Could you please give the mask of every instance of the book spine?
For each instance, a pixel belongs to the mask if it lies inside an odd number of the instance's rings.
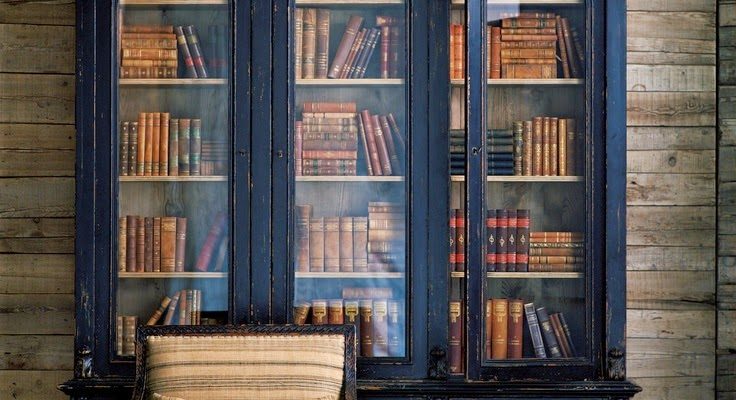
[[[179,176],[179,161],[178,157],[179,151],[179,119],[169,119],[169,134],[168,157],[168,174],[171,176]]]
[[[324,272],[340,272],[340,217],[324,217]]]
[[[342,68],[338,77],[344,79],[350,77],[350,72],[354,69],[354,65],[355,61],[359,54],[360,50],[363,46],[363,43],[366,38],[369,29],[363,28],[358,31],[353,42],[345,62],[342,67]]]
[[[119,165],[120,175],[127,176],[129,171],[129,167],[128,163],[129,161],[130,133],[130,122],[123,122],[121,125],[121,129],[119,149],[119,161],[120,159]]]
[[[367,251],[368,241],[368,221],[366,217],[354,217],[353,220],[353,270],[356,272],[367,272],[367,261],[368,255]]]
[[[449,247],[450,245],[449,254],[449,271],[457,271],[457,231],[456,222],[458,210],[456,209],[451,209],[450,212],[448,228],[449,234]]]
[[[535,48],[528,49],[526,48],[519,48],[515,49],[501,49],[501,57],[509,59],[547,59],[556,57],[555,50],[542,48],[543,49]]]
[[[356,70],[351,74],[351,78],[364,78],[367,68],[368,63],[369,63],[376,46],[381,35],[380,29],[376,29],[374,28],[371,36],[370,36],[364,52],[360,57],[359,62],[356,66]]]
[[[556,21],[554,17],[550,18],[505,18],[501,20],[501,26],[504,28],[554,28],[556,25]]]
[[[528,41],[501,42],[501,49],[550,49],[554,50],[556,46],[557,40],[531,40]]]
[[[161,217],[160,240],[160,272],[175,272],[175,260],[176,238],[176,217]]]
[[[317,9],[316,26],[316,39],[315,62],[315,77],[318,79],[323,79],[328,77],[329,38],[330,26],[330,9]]]
[[[577,57],[581,71],[581,78],[585,70],[584,54],[584,49],[582,45],[581,39],[577,31],[574,27],[570,26],[569,29],[571,33],[572,37],[572,41],[575,49],[575,54]]]
[[[135,316],[123,316],[123,347],[122,352],[124,356],[135,356],[135,346],[136,328],[138,324],[138,318]]]
[[[551,151],[550,147],[551,141],[551,119],[548,117],[544,117],[543,120],[542,143],[542,175],[547,176],[551,175],[551,156],[550,158]]]
[[[328,301],[328,324],[335,324],[340,325],[344,323],[343,308],[343,299],[333,299]]]
[[[557,42],[559,50],[559,57],[561,61],[561,64],[564,78],[571,78],[571,72],[570,68],[568,52],[564,39],[562,25],[560,16],[556,16],[557,25],[556,28]]]
[[[126,271],[127,255],[127,218],[124,216],[118,218],[118,253],[117,257],[118,271],[122,272]]]
[[[359,117],[360,123],[363,127],[367,142],[368,152],[374,175],[379,176],[384,175],[379,155],[376,137],[375,137],[372,119],[368,110],[363,110]]]
[[[384,136],[380,121],[378,115],[372,115],[372,126],[376,141],[379,158],[381,162],[381,167],[384,175],[388,176],[393,174],[391,163],[385,136]]]
[[[144,272],[153,272],[153,217],[145,217],[144,220]]]
[[[508,358],[508,329],[509,321],[508,308],[509,304],[507,299],[492,299],[492,316],[493,320],[492,327],[492,359],[504,359]]]
[[[460,79],[456,74],[456,67],[455,63],[456,55],[455,53],[456,49],[455,39],[456,41],[455,30],[455,24],[450,24],[448,32],[449,40],[449,48],[448,46],[449,54],[449,71],[450,79]]]
[[[196,70],[198,78],[208,78],[208,73],[203,53],[201,49],[199,37],[195,27],[193,25],[189,25],[183,28],[186,36],[186,39],[194,66]]]
[[[389,298],[393,297],[393,292],[391,288],[387,287],[370,287],[366,288],[362,287],[346,287],[342,289],[342,297],[345,299],[376,299]]]
[[[169,166],[168,162],[169,154],[170,119],[170,113],[160,113],[160,134],[159,159],[159,175],[164,176],[170,175],[168,170]]]
[[[402,168],[394,141],[394,140],[388,120],[386,116],[380,115],[379,119],[386,144],[390,160],[392,171],[394,175],[402,175]]]
[[[188,290],[184,289],[180,293],[179,309],[178,316],[177,325],[188,325],[188,317],[187,319],[188,313]]]
[[[527,176],[532,176],[533,160],[533,148],[534,144],[532,139],[533,125],[532,121],[522,121],[522,126],[522,175]]]
[[[136,255],[135,272],[144,272],[145,268],[145,228],[144,224],[145,218],[136,215],[136,237],[135,253]]]
[[[185,76],[189,78],[196,78],[198,77],[194,62],[187,43],[187,39],[184,33],[183,27],[179,26],[174,27],[174,31],[176,35],[178,47],[178,51],[181,53],[185,70]]]
[[[302,107],[303,109],[303,113],[334,113],[335,118],[344,113],[349,115],[346,116],[352,119],[357,111],[357,106],[355,102],[304,102]]]
[[[185,317],[186,325],[194,325],[194,321],[193,314],[195,308],[194,304],[195,300],[194,295],[194,291],[191,289],[186,289],[186,300]]]
[[[547,357],[537,316],[533,303],[527,303],[523,305],[527,321],[534,351],[537,358],[547,358]]]
[[[561,352],[552,328],[550,320],[545,307],[540,307],[536,309],[537,316],[547,350],[551,358],[558,358],[562,357]]]
[[[507,216],[508,220],[507,225],[507,237],[506,254],[507,271],[514,272],[516,271],[516,263],[517,241],[517,212],[514,208],[513,210],[507,210]]]
[[[302,163],[303,159],[302,152],[304,147],[303,130],[303,121],[295,121],[295,126],[294,130],[295,134],[294,144],[295,170],[295,176],[301,176],[303,172],[302,167]]]
[[[178,60],[174,59],[155,60],[143,59],[145,60],[131,59],[122,59],[121,62],[121,67],[154,68],[170,68],[176,71],[178,64]]]
[[[509,271],[508,270],[507,258],[508,254],[508,214],[507,210],[501,209],[496,210],[497,231],[496,240],[497,238],[496,257],[496,271],[503,272]]]
[[[584,236],[582,232],[572,232],[540,231],[530,232],[530,243],[582,243],[584,240]]]
[[[177,67],[146,67],[124,66],[120,66],[120,79],[132,79],[139,78],[143,79],[166,78],[176,78],[177,74]],[[164,60],[173,62],[176,60]]]
[[[530,246],[529,253],[530,257],[533,256],[572,256],[579,257],[583,256],[583,248],[531,248]]]
[[[549,159],[550,169],[549,174],[552,176],[559,176],[558,161],[558,155],[559,150],[558,145],[558,138],[559,134],[558,129],[558,123],[559,119],[555,117],[549,117],[550,124],[549,145]]]
[[[294,307],[294,312],[293,310],[294,318],[294,324],[299,325],[305,325],[310,311],[311,306],[309,302],[298,302]]]
[[[568,174],[574,176],[583,174],[582,164],[579,168],[576,158],[577,156],[576,148],[577,144],[576,125],[575,119],[566,119],[567,131],[566,138],[567,136],[566,151],[566,161]]]
[[[303,40],[303,8],[296,7],[294,11],[294,38],[295,42],[294,47],[294,69],[294,73],[295,79],[302,79],[302,62]]]
[[[346,25],[345,30],[338,46],[327,76],[330,78],[339,78],[346,61],[350,53],[357,34],[363,21],[363,18],[357,15],[351,15]]]
[[[171,325],[173,322],[180,296],[180,292],[177,291],[172,297],[169,303],[164,320],[163,325]]]
[[[157,112],[151,114],[153,118],[152,145],[152,152],[151,163],[152,171],[151,176],[160,176],[160,155],[161,133],[161,113]]]
[[[523,41],[556,41],[557,36],[554,34],[503,34],[502,32],[502,41],[506,42]]]
[[[176,233],[175,256],[175,272],[183,272],[185,269],[185,262],[186,236],[187,219],[182,217],[176,217]]]
[[[493,327],[493,302],[491,298],[485,301],[484,333],[484,359],[488,360],[492,359]]]
[[[566,341],[565,334],[559,322],[558,315],[553,313],[554,314],[549,315],[550,321],[552,328],[554,334],[556,338],[559,345],[562,356],[566,358],[570,357],[570,353]]]
[[[138,148],[138,122],[134,121],[129,123],[129,146],[127,150],[128,158],[128,175],[132,176],[136,175],[137,166]]]
[[[353,259],[354,255],[353,250],[354,243],[353,242],[353,217],[340,217],[339,248],[339,270],[342,272],[353,272]]]
[[[138,128],[138,132],[136,162],[136,176],[143,176],[145,173],[145,162],[146,128],[146,113],[139,113]]]
[[[569,327],[564,317],[564,313],[558,313],[559,319],[560,324],[565,334],[570,351],[570,356],[574,358],[577,354],[572,338]]]
[[[567,18],[561,18],[563,38],[567,52],[568,57],[568,61],[571,73],[571,77],[575,78],[579,78],[582,76],[575,53],[570,32],[569,22]]]
[[[125,271],[130,272],[136,272],[137,252],[136,254],[137,240],[137,217],[135,216],[129,215],[125,217],[126,219],[126,250]]]
[[[456,24],[454,27],[455,42],[454,40],[455,48],[454,52],[455,58],[455,79],[463,79],[465,72],[465,56],[464,52],[465,48],[465,35],[464,26],[461,24]]]
[[[383,299],[373,301],[373,350],[372,348],[373,357],[384,357],[388,356],[388,300]]]
[[[312,303],[312,321],[311,321],[313,325],[323,325],[328,323],[327,300],[313,300]]]
[[[401,23],[391,24],[389,34],[390,34],[389,51],[389,78],[399,78],[403,76],[402,72],[403,68],[403,58],[401,53],[402,47],[402,41],[401,41],[403,30],[402,28],[404,25],[402,21]]]
[[[201,169],[201,119],[191,119],[190,146],[190,176],[200,176]]]
[[[122,316],[116,316],[116,342],[115,340],[116,347],[116,356],[123,356],[124,354],[123,346],[124,336],[124,324]]]
[[[180,176],[190,176],[190,141],[191,119],[179,119],[178,151],[178,171]]]
[[[225,213],[219,213],[214,222],[211,226],[203,245],[200,250],[195,266],[196,271],[204,272],[208,271],[209,266],[217,239],[221,236],[227,223],[227,217]]]
[[[524,145],[523,137],[524,129],[522,121],[514,121],[513,124],[513,161],[514,175],[519,176],[523,175],[523,167]]]
[[[542,117],[535,117],[532,122],[532,147],[533,151],[532,156],[532,176],[539,176],[543,175],[543,125],[544,125]]]
[[[463,363],[462,345],[463,341],[463,320],[462,303],[459,301],[449,301],[449,327],[448,331],[449,336],[448,345],[448,361],[450,374],[460,374],[464,372]]]
[[[303,272],[309,272],[310,256],[309,250],[310,244],[309,237],[310,219],[312,212],[312,205],[296,205],[296,230],[295,234],[296,248],[296,255],[295,259],[296,263],[296,271]]]
[[[486,224],[486,233],[487,237],[486,244],[486,272],[492,272],[496,271],[497,255],[497,218],[495,209],[487,209]]]
[[[161,217],[153,217],[153,245],[152,243],[153,251],[153,272],[161,272]]]
[[[529,262],[533,264],[580,264],[584,263],[584,257],[576,256],[529,256]]]
[[[502,77],[510,79],[553,79],[557,78],[557,67],[554,63],[546,64],[530,64],[526,63],[520,64],[515,64],[507,63],[502,65]]]
[[[318,139],[311,139],[305,140],[301,139],[299,145],[302,150],[312,151],[310,150],[330,150],[334,151],[339,150],[357,150],[357,141],[353,140],[340,140]],[[295,150],[296,152],[297,144],[295,139]]]
[[[155,126],[154,125],[154,113],[145,113],[145,121],[146,127],[145,142],[144,175],[147,176],[152,176],[153,166],[153,139]]]
[[[317,14],[317,10],[313,8],[305,8],[303,12],[303,28],[302,71],[304,79],[315,79],[316,46],[316,36]]]
[[[324,218],[311,218],[309,228],[309,245],[310,267],[310,272],[325,272],[325,248],[324,243],[325,239],[324,228]]]
[[[148,59],[161,60],[175,60],[177,57],[177,49],[145,48],[123,48],[121,51],[121,55],[123,59],[127,59],[144,60]]]
[[[551,35],[556,34],[556,28],[501,28],[502,35]]]
[[[557,152],[558,174],[560,176],[568,176],[567,159],[567,120],[564,118],[558,118],[557,121]]]
[[[365,357],[373,357],[373,300],[359,300],[360,326],[360,345],[361,355]]]
[[[122,27],[123,37],[145,37],[144,34],[147,36],[155,34],[170,34],[173,29],[173,25],[151,25],[148,24],[144,25],[123,25]]]
[[[360,353],[360,342],[361,338],[360,329],[360,323],[359,302],[356,300],[344,300],[344,323],[354,325],[356,330],[355,341],[356,339],[356,348],[358,353]]]
[[[165,296],[158,307],[153,313],[146,323],[147,326],[155,325],[158,321],[163,315],[170,303],[172,299],[167,296]]]
[[[391,357],[399,357],[403,356],[403,351],[402,340],[403,336],[401,327],[400,312],[401,306],[399,301],[393,300],[388,300],[388,355]]]
[[[529,237],[530,213],[528,209],[520,209],[516,211],[517,215],[516,222],[516,272],[524,272],[528,271],[529,257]]]
[[[381,31],[380,46],[380,78],[385,79],[389,78],[389,59],[390,37],[390,26],[385,25],[380,27]]]
[[[465,244],[466,246],[465,237],[465,217],[464,210],[458,209],[456,213],[455,223],[456,227],[456,259],[455,270],[460,272],[465,271]]]
[[[528,268],[529,272],[581,272],[584,268],[584,264],[551,264],[553,263],[534,264],[530,263]]]
[[[522,358],[523,352],[523,330],[524,308],[523,300],[517,299],[509,300],[508,305],[508,358],[514,359],[518,359]]]

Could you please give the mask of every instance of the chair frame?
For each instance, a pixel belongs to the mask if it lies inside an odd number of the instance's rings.
[[[345,340],[344,384],[341,393],[341,398],[345,400],[357,400],[356,375],[356,336],[355,325],[243,325],[237,326],[233,325],[213,326],[139,326],[137,330],[136,343],[136,373],[133,400],[144,400],[146,389],[146,370],[145,366],[146,352],[145,343],[150,336],[205,336],[209,335],[244,336],[271,336],[276,335],[291,336],[314,335],[343,335]]]

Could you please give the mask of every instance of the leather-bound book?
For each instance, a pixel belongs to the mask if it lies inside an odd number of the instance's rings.
[[[200,176],[201,156],[201,119],[191,119],[190,146],[190,176]]]
[[[130,145],[130,122],[122,122],[121,127],[119,149],[119,168],[121,176],[128,176],[129,168],[128,164],[129,160],[129,155],[128,153]]]
[[[456,226],[456,221],[458,209],[451,209],[449,217],[449,261],[449,271],[456,271],[457,253],[457,246],[456,241],[457,237]]]
[[[585,262],[584,257],[570,256],[529,256],[529,262],[535,264],[581,264]]]
[[[368,221],[367,217],[353,217],[353,270],[356,272],[367,272],[367,262],[368,254],[367,256],[368,233]]]
[[[123,216],[118,218],[118,253],[117,257],[118,263],[118,271],[122,272],[126,271],[127,255],[127,218]]]
[[[345,30],[338,46],[334,57],[329,69],[328,76],[330,78],[339,78],[345,64],[353,46],[357,34],[363,21],[363,17],[356,15],[351,15],[346,25]]]
[[[582,45],[581,39],[577,31],[573,26],[569,26],[569,30],[572,36],[572,40],[575,50],[575,55],[579,63],[581,75],[582,78],[585,72],[584,49]]]
[[[153,242],[152,246],[153,258],[153,272],[161,272],[161,217],[153,217]]]
[[[462,349],[463,339],[463,320],[462,303],[459,301],[449,301],[449,327],[448,332],[449,336],[448,341],[448,361],[450,374],[460,374],[464,372],[463,363],[463,353]]]
[[[179,308],[177,325],[189,325],[188,318],[188,289],[183,289],[180,293]]]
[[[549,160],[550,168],[549,175],[554,176],[560,175],[558,168],[558,150],[559,152],[558,143],[558,123],[559,119],[555,117],[549,118],[550,122],[549,147]]]
[[[194,325],[195,323],[194,313],[196,308],[195,303],[196,299],[195,298],[195,293],[193,289],[187,289],[186,292],[187,305],[186,310],[186,317],[185,315],[187,325]]]
[[[548,60],[546,64],[540,64],[522,63],[517,61],[517,63],[504,63],[502,58],[502,78],[521,79],[553,79],[557,78],[557,67],[553,60]]]
[[[403,50],[402,41],[404,23],[402,19],[401,22],[392,23],[390,27],[389,58],[389,78],[401,78],[403,75],[403,59],[402,48]]]
[[[306,323],[310,310],[311,306],[309,302],[303,301],[299,301],[294,307],[294,324],[299,325],[303,325]]]
[[[302,79],[302,62],[303,40],[303,8],[297,7],[294,11],[294,55],[295,53],[294,62],[294,72],[295,79]]]
[[[581,232],[557,231],[536,231],[530,233],[530,243],[584,243],[584,234]]]
[[[126,24],[128,25],[123,25],[121,30],[125,37],[145,37],[140,35],[132,35],[135,34],[145,34],[145,36],[156,34],[171,34],[173,27],[172,25],[163,25],[141,24],[142,25]]]
[[[551,171],[550,165],[551,163],[550,151],[551,137],[551,120],[548,116],[543,118],[542,139],[542,175],[549,176]]]
[[[380,115],[379,119],[386,144],[390,160],[392,171],[394,175],[402,175],[403,170],[396,147],[395,142],[387,116]]]
[[[137,216],[128,215],[126,218],[126,252],[125,271],[130,272],[136,272],[137,252],[136,254],[137,228]]]
[[[309,245],[310,267],[311,272],[325,272],[325,245],[324,218],[320,217],[321,218],[310,218],[309,235]]]
[[[169,146],[170,124],[170,113],[160,113],[160,134],[159,157],[159,175],[164,176],[169,175],[168,171],[169,159]]]
[[[523,153],[524,149],[523,132],[523,121],[514,121],[513,124],[513,168],[515,176],[519,176],[523,175]]]
[[[151,161],[152,171],[151,176],[160,176],[160,155],[161,133],[161,115],[160,111],[155,113],[151,113],[153,121],[152,142],[152,156]]]
[[[340,272],[340,217],[324,217],[324,272]]]
[[[455,79],[463,79],[465,72],[465,53],[464,55],[465,47],[465,37],[464,26],[461,24],[454,24],[453,27],[453,34],[455,37],[454,41],[455,71]]]
[[[566,119],[567,132],[566,136],[567,140],[566,147],[566,159],[568,176],[582,175],[582,168],[578,168],[576,149],[577,144],[576,125],[575,119],[568,118],[570,119]]]
[[[368,154],[372,168],[373,174],[376,176],[384,175],[380,158],[376,139],[373,127],[373,119],[371,118],[369,110],[363,110],[359,116],[359,124],[362,125],[366,138],[368,150]]]
[[[527,176],[532,176],[533,158],[533,141],[532,139],[533,125],[532,121],[522,121],[522,175]]]
[[[174,272],[175,270],[176,229],[176,217],[161,217],[160,220],[161,227],[160,228],[160,272]]]
[[[170,303],[172,299],[167,296],[165,296],[162,300],[160,304],[150,317],[146,323],[147,326],[155,325],[163,315]]]
[[[517,209],[516,214],[516,272],[524,272],[528,271],[529,257],[529,237],[530,215],[530,211],[527,209]]]
[[[190,141],[191,119],[179,119],[178,150],[178,154],[179,176],[190,176]]]
[[[508,358],[517,359],[522,358],[523,352],[523,333],[524,305],[523,300],[518,299],[514,299],[508,301]]]
[[[135,345],[136,329],[138,322],[138,318],[135,316],[123,316],[123,356],[135,356]]]
[[[580,248],[566,247],[534,247],[530,245],[529,252],[530,257],[533,256],[569,256],[582,257],[584,249]]]
[[[488,360],[492,359],[492,355],[493,319],[493,303],[492,299],[487,299],[485,303],[484,332],[484,359]]]
[[[195,68],[193,59],[188,46],[186,37],[183,30],[183,27],[179,26],[175,26],[174,31],[176,35],[179,53],[181,54],[181,56],[185,70],[185,76],[189,78],[197,78],[198,76]]]
[[[196,307],[195,306],[196,313],[196,324],[201,326],[202,322],[201,316],[202,306],[202,290],[197,290],[195,291],[196,299],[196,303],[195,301]]]
[[[564,39],[562,28],[561,17],[556,15],[556,26],[557,44],[559,48],[559,55],[561,62],[562,69],[564,78],[571,78],[571,74],[569,62],[569,57],[568,53]]]
[[[145,217],[144,220],[144,272],[152,272],[153,270],[153,217]]]
[[[570,29],[569,20],[566,18],[561,18],[562,28],[562,32],[564,41],[568,56],[568,61],[571,72],[571,78],[582,78],[581,68],[579,65],[579,61],[577,57],[573,41],[571,36]]]
[[[365,49],[359,56],[355,64],[355,69],[351,73],[350,78],[356,79],[364,77],[366,72],[368,63],[371,59],[381,35],[380,29],[376,28],[371,28],[371,31],[368,40],[365,44]]]
[[[385,136],[384,136],[378,115],[373,115],[371,124],[375,138],[378,153],[381,164],[381,168],[383,172],[383,175],[389,176],[393,173],[389,154]]]
[[[145,272],[145,221],[144,217],[138,216],[136,218],[136,236],[136,253],[136,261],[135,272]]]
[[[389,74],[389,52],[391,35],[390,33],[391,27],[387,25],[380,26],[381,31],[380,44],[380,69],[379,75],[381,79],[388,79],[390,75]]]
[[[529,272],[580,272],[584,270],[584,264],[556,263],[548,263],[536,264],[530,263],[528,268]]]
[[[217,239],[221,237],[227,223],[227,213],[220,212],[216,217],[199,252],[197,260],[195,264],[195,271],[204,272],[208,271],[214,249],[217,242]]]
[[[298,176],[303,176],[303,155],[302,153],[304,140],[303,137],[303,125],[302,121],[295,121],[294,130],[294,153],[295,175]]]
[[[151,59],[156,60],[175,60],[177,57],[177,51],[174,49],[148,48],[122,48],[121,53],[122,59],[135,60],[147,60]]]
[[[353,272],[354,243],[353,242],[353,217],[340,217],[339,246],[339,270],[342,272]]]
[[[486,217],[486,256],[485,254],[486,262],[486,272],[492,272],[496,271],[497,257],[497,214],[495,209],[488,209]]]
[[[130,122],[129,131],[129,147],[127,151],[128,157],[128,175],[132,176],[136,175],[138,151],[138,121],[133,121],[135,122]]]
[[[360,338],[361,338],[359,329],[360,325],[359,300],[349,300],[345,299],[344,302],[344,324],[353,324],[356,329],[356,342],[358,345],[358,352],[360,352]]]
[[[328,323],[328,317],[327,300],[313,300],[312,303],[312,321],[311,321],[313,325],[323,325]]]
[[[181,292],[177,291],[172,297],[167,309],[165,318],[164,319],[163,325],[170,325],[173,323],[176,311],[177,311],[177,306],[179,303]]]
[[[146,113],[139,113],[138,126],[137,153],[136,162],[136,176],[143,176],[145,173],[145,157],[146,135]]]
[[[309,233],[310,225],[310,220],[312,212],[312,205],[296,205],[296,219],[295,223],[296,227],[295,238],[296,253],[295,258],[296,267],[295,270],[299,272],[308,272],[310,269],[310,254],[309,250],[310,244],[310,237]]]
[[[116,342],[115,340],[116,347],[116,355],[121,356],[123,355],[123,347],[124,335],[123,328],[124,324],[122,316],[116,316]]]
[[[504,28],[554,28],[556,25],[556,21],[554,17],[549,18],[543,17],[533,17],[525,18],[516,17],[512,18],[503,18],[500,25]]]
[[[186,240],[186,236],[187,218],[177,217],[176,220],[176,234],[175,257],[175,272],[183,272],[185,269]]]
[[[388,355],[392,357],[400,357],[404,354],[402,346],[402,336],[403,336],[401,328],[400,311],[401,305],[399,301],[393,300],[388,300]]]
[[[313,8],[305,8],[303,12],[303,29],[302,70],[302,78],[307,79],[315,79],[316,45],[316,36],[317,14],[317,10]]]
[[[567,157],[567,119],[563,118],[559,118],[557,121],[557,160],[558,172],[557,170],[559,176],[568,176]]]
[[[490,30],[491,36],[491,46],[489,50],[490,54],[490,60],[491,60],[489,68],[490,70],[490,79],[501,79],[501,27],[491,27]]]
[[[508,253],[508,212],[504,209],[497,209],[496,212],[496,237],[497,241],[496,252],[496,271],[503,272],[508,271],[507,257]]]
[[[356,34],[346,60],[338,77],[342,79],[348,78],[355,67],[354,66],[355,61],[359,55],[361,48],[364,48],[364,40],[366,40],[369,29],[365,28],[361,28]]]
[[[577,354],[576,349],[573,342],[569,327],[564,317],[564,313],[558,313],[558,318],[565,335],[569,347],[570,353],[570,357],[575,357]]]
[[[356,77],[359,72],[359,67],[369,48],[370,41],[375,38],[376,30],[372,28],[364,28],[359,32],[360,38],[359,42],[357,35],[355,42],[357,47],[354,55],[351,59],[349,53],[349,59],[343,67],[343,72],[340,77],[346,79]]]
[[[561,325],[557,314],[553,313],[554,314],[549,315],[551,326],[560,348],[561,354],[562,352],[562,357],[566,358],[570,357],[569,348],[567,344],[565,334]]]
[[[344,324],[343,307],[343,299],[332,299],[328,301],[328,320],[329,324]]]
[[[370,299],[393,298],[393,290],[389,287],[344,287],[342,290],[342,297],[345,299]]]
[[[388,301],[384,299],[373,301],[373,357],[384,357],[388,356]]]
[[[523,305],[527,321],[534,351],[537,358],[547,358],[545,349],[535,308],[533,303],[527,303]]]
[[[189,49],[198,78],[206,78],[209,76],[207,71],[205,59],[201,49],[200,42],[196,29],[192,24],[187,26],[183,27]]]
[[[323,79],[327,78],[329,64],[328,63],[329,52],[330,14],[330,9],[317,9],[316,26],[316,39],[315,62],[315,77],[318,79]]]
[[[217,272],[226,271],[228,262],[228,251],[229,247],[228,232],[227,225],[226,225],[216,253],[216,256],[213,263],[213,271]]]
[[[398,152],[400,160],[406,160],[407,158],[406,144],[400,130],[397,122],[393,114],[391,112],[386,116],[392,131],[392,136],[398,146],[397,152]]]
[[[145,122],[146,126],[145,141],[145,145],[144,174],[146,176],[152,176],[153,162],[153,145],[154,117],[154,113],[145,113]]]
[[[492,299],[492,316],[493,320],[492,325],[492,359],[506,359],[508,356],[508,334],[509,312],[509,303],[507,299]]]
[[[465,248],[466,244],[465,237],[465,217],[464,210],[458,208],[456,215],[456,219],[455,223],[456,227],[456,259],[455,270],[460,272],[465,271]]]
[[[544,340],[548,353],[551,358],[558,358],[562,357],[559,345],[557,341],[548,315],[545,307],[540,307],[536,309],[537,316]]]
[[[168,157],[168,174],[171,176],[179,176],[179,157],[178,159],[179,151],[179,119],[169,119],[169,134]]]
[[[544,119],[541,117],[534,117],[532,123],[532,176],[539,176],[543,175],[543,139]]]
[[[449,71],[450,79],[454,80],[459,78],[456,76],[455,55],[455,42],[456,38],[454,33],[455,27],[454,29],[455,24],[450,24],[448,32],[449,40],[449,44],[448,48],[449,52]]]
[[[517,213],[515,209],[511,209],[507,211],[508,224],[507,222],[507,234],[506,257],[507,270],[512,272],[516,271],[517,233]]]
[[[530,40],[528,41],[518,41],[510,42],[506,41],[501,43],[501,49],[545,49],[554,51],[556,47],[556,40]]]
[[[373,301],[368,299],[359,300],[360,326],[360,330],[361,338],[360,342],[361,354],[364,357],[373,357]]]
[[[303,109],[303,113],[331,113],[340,114],[344,113],[349,114],[357,113],[357,104],[354,102],[304,102],[302,107]],[[349,116],[346,116],[346,118],[354,117],[354,114]],[[335,117],[339,117],[336,114]]]

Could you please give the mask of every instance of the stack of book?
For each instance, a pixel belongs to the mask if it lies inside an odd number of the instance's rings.
[[[194,268],[195,271],[202,272],[214,271],[219,272],[227,270],[228,260],[228,247],[229,241],[227,217],[227,213],[221,211],[214,219],[203,244],[199,252]]]
[[[227,141],[202,140],[201,151],[200,170],[200,174],[206,176],[223,176],[228,174],[228,159],[229,147]]]
[[[464,25],[460,24],[451,24],[449,31],[449,67],[450,79],[464,79],[465,70],[465,32]]]
[[[449,271],[465,271],[465,227],[465,217],[464,210],[460,209],[450,209],[449,228],[449,241],[450,245],[449,258]]]
[[[123,25],[120,39],[121,55],[120,79],[137,78],[176,78],[178,66],[177,41],[172,25]]]
[[[584,237],[582,232],[531,232],[529,239],[529,263],[528,270],[531,272],[580,272],[584,270]]]
[[[571,118],[545,117],[535,117],[530,121],[520,121],[514,123],[514,130],[521,133],[520,145],[515,154],[515,159],[521,160],[521,168],[514,171],[516,175],[533,176],[571,176],[582,175],[584,171],[583,152],[579,150],[583,143],[582,132],[576,131],[576,120]]]
[[[172,28],[176,35],[179,51],[182,57],[186,77],[191,78],[208,78],[209,76],[204,55],[202,51],[198,34],[195,27],[191,25],[185,26],[176,26]]]
[[[305,102],[303,105],[302,120],[295,123],[295,159],[297,175],[336,175],[340,176],[357,175],[358,131],[356,120],[357,110],[356,102]]]
[[[165,216],[161,217],[145,217],[133,215],[119,217],[118,224],[118,270],[122,272],[183,272],[185,268],[186,230],[187,218]]]
[[[170,113],[152,112],[141,112],[137,121],[122,122],[121,130],[119,167],[121,176],[196,176],[201,175],[201,120],[188,118],[178,119],[170,119]]]
[[[406,233],[404,207],[400,203],[380,202],[368,202],[368,247],[367,252],[369,272],[400,272],[404,270],[404,266],[406,239]]]
[[[528,272],[530,211],[526,209],[488,209],[486,217],[486,272]]]
[[[399,129],[397,122],[392,113],[385,115],[372,115],[369,110],[363,110],[358,116],[358,123],[361,145],[363,151],[367,175],[372,176],[403,176],[403,168],[406,155],[406,143]]]
[[[490,175],[513,175],[515,166],[514,147],[522,144],[515,141],[513,131],[508,129],[489,129],[486,134],[487,158],[488,166],[487,173]],[[450,172],[451,175],[464,175],[465,171],[466,153],[465,149],[466,136],[464,130],[449,130]]]
[[[138,323],[138,316],[119,315],[116,319],[116,354],[119,356],[135,356],[135,345],[136,331]]]

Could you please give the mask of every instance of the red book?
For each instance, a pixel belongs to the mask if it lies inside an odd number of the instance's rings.
[[[449,219],[449,243],[450,247],[449,256],[449,267],[450,271],[456,271],[456,261],[457,257],[456,252],[456,216],[459,210],[455,209],[451,209]]]
[[[217,240],[221,235],[227,222],[225,213],[219,213],[211,227],[199,253],[195,268],[197,271],[206,272],[210,263],[215,244]]]
[[[456,216],[456,262],[456,266],[455,270],[460,272],[465,271],[465,240],[464,236],[465,220],[464,212],[462,209],[458,209]]]
[[[373,300],[359,300],[360,326],[360,345],[361,355],[365,357],[373,357]]]
[[[402,30],[401,28],[403,24],[398,23],[392,25],[390,28],[389,55],[389,78],[398,78],[402,76],[402,70],[403,60],[401,52],[402,48],[401,42]]]
[[[363,21],[363,17],[356,15],[351,15],[346,25],[346,27],[329,70],[328,77],[331,78],[338,78],[341,73],[350,53],[357,34]]]
[[[508,234],[508,217],[507,210],[503,209],[496,210],[497,228],[497,232],[496,271],[503,272],[507,272],[507,256]]]
[[[487,210],[486,225],[486,272],[492,272],[496,271],[497,253],[497,245],[496,234],[497,227],[496,210],[494,209]]]
[[[303,112],[318,113],[324,112],[325,113],[357,113],[357,106],[355,102],[305,102],[303,105]]]
[[[372,119],[368,110],[363,110],[360,115],[360,123],[363,127],[366,138],[368,150],[368,154],[374,175],[379,176],[384,175],[380,160],[372,123]]]
[[[295,121],[295,141],[294,148],[295,156],[294,154],[295,168],[295,176],[302,176],[302,156],[303,140],[303,136],[302,121]]]
[[[461,374],[464,370],[463,365],[462,342],[463,319],[462,302],[458,301],[449,301],[449,333],[448,348],[449,368],[450,374]]]
[[[349,77],[352,67],[357,57],[362,44],[366,37],[369,30],[363,27],[356,35],[349,53],[347,58],[338,77],[343,79]]]
[[[358,124],[359,134],[365,160],[367,175],[371,176],[375,175],[372,163],[366,135],[365,127],[362,120],[362,116],[360,113],[358,116]]]
[[[491,55],[490,74],[491,79],[501,79],[501,28],[497,27],[491,27],[491,49],[489,50]]]
[[[508,305],[508,358],[518,359],[522,358],[523,350],[522,346],[523,342],[523,330],[524,308],[523,300],[517,299],[513,300],[509,300]]]
[[[493,320],[492,325],[492,359],[504,359],[508,358],[508,333],[509,323],[508,306],[509,304],[507,299],[492,299],[492,316]]]

